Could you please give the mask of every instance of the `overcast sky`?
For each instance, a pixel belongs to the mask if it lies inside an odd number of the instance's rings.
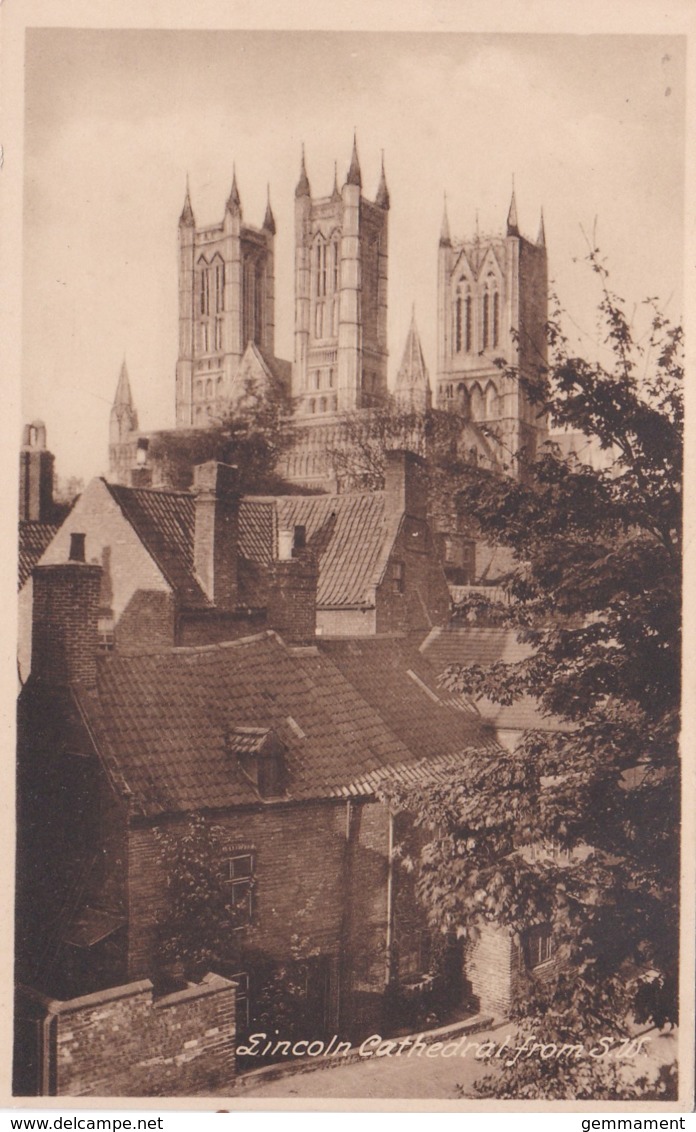
[[[544,206],[551,277],[573,320],[570,328],[589,351],[596,339],[596,286],[586,266],[574,262],[587,253],[583,233],[594,229],[611,268],[615,287],[632,304],[657,294],[673,320],[682,316],[684,129],[684,41],[648,36],[565,36],[320,32],[79,31],[45,29],[27,33],[25,149],[23,419],[44,418],[59,474],[88,477],[106,471],[109,410],[124,353],[143,429],[173,425],[177,326],[177,226],[188,172],[196,221],[203,225],[221,220],[235,162],[245,222],[259,226],[263,218],[268,182],[276,221],[276,353],[292,359],[293,307],[294,192],[303,140],[313,195],[330,193],[335,159],[342,179],[349,164],[353,127],[357,129],[364,195],[374,199],[383,148],[391,198],[389,308],[390,381],[398,368],[413,301],[428,366],[434,379],[437,245],[446,190],[453,237],[471,235],[477,212],[481,232],[503,230],[514,172],[521,230],[533,239]]]

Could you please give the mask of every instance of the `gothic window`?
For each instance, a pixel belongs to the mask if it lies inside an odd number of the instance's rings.
[[[333,275],[333,290],[335,294],[339,289],[339,277],[340,261],[339,242],[337,239],[333,241],[333,259],[332,263]]]
[[[338,300],[334,299],[332,306],[332,334],[335,338],[338,334]]]
[[[327,401],[326,397],[321,397],[319,404],[319,411],[324,414],[327,410]]]
[[[469,397],[464,383],[460,383],[457,387],[457,411],[464,417],[468,419],[470,415],[470,406]]]
[[[314,389],[319,391],[321,384],[321,374],[319,370],[316,370],[314,376]]]
[[[332,412],[337,410],[337,398],[334,394],[331,398],[331,402],[330,406]]]
[[[491,419],[498,416],[498,397],[496,387],[490,382],[485,390],[485,419]]]
[[[316,267],[316,285],[315,289],[317,297],[322,297],[326,295],[327,291],[327,245],[319,240],[316,245],[316,255],[315,259]]]
[[[218,317],[215,320],[215,347],[216,351],[222,350],[222,330],[223,322],[222,318]]]
[[[316,411],[316,403],[315,399],[311,398],[309,402],[309,409],[310,413],[314,414]]]
[[[333,368],[329,368],[329,387],[332,388],[334,387],[334,380],[335,380]]]
[[[471,295],[467,294],[465,305],[465,348],[467,353],[471,352],[472,346],[472,302]]]
[[[224,311],[224,264],[218,263],[215,266],[215,309],[218,313]]]
[[[319,339],[323,337],[323,303],[317,303],[315,309],[315,338]]]
[[[492,343],[494,347],[497,347],[499,342],[499,308],[500,304],[499,299],[499,294],[497,290],[495,290],[493,296],[493,315],[492,338]]]
[[[199,281],[200,305],[200,312],[203,316],[209,314],[209,277],[207,269],[204,265],[200,270]]]
[[[461,352],[462,344],[462,300],[461,295],[458,291],[456,301],[455,332],[455,349],[457,353]]]
[[[489,315],[490,297],[487,287],[483,296],[482,323],[482,345],[484,350],[489,347]]]

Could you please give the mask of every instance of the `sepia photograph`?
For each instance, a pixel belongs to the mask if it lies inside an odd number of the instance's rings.
[[[12,961],[11,1106],[83,1100],[96,1106],[213,1098],[212,1108],[335,1106],[411,1101],[455,1107],[593,1102],[672,1115],[689,1105],[693,1065],[693,837],[682,837],[682,523],[688,38],[675,23],[574,33],[538,23],[486,26],[450,18],[356,19],[251,20],[184,18],[137,21],[117,2],[106,19],[26,21],[17,55],[21,161],[4,145],[18,188],[16,311],[17,413],[5,427],[12,537],[18,540],[17,618],[7,706],[17,725],[8,759]]]

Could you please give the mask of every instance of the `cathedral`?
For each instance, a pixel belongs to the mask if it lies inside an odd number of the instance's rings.
[[[345,418],[390,405],[408,413],[425,414],[434,402],[437,408],[459,414],[464,444],[473,459],[516,475],[518,453],[532,458],[546,435],[547,423],[529,403],[517,378],[505,372],[508,366],[524,376],[546,363],[547,259],[543,213],[536,242],[525,238],[519,230],[514,187],[504,232],[458,240],[451,238],[446,208],[437,253],[437,364],[433,392],[414,316],[392,390],[389,386],[387,328],[389,195],[383,162],[374,201],[364,196],[356,139],[342,186],[336,169],[330,194],[313,196],[303,151],[295,193],[294,356],[292,363],[276,357],[274,248],[276,228],[269,197],[260,229],[245,223],[235,175],[221,223],[197,227],[188,186],[178,228],[179,337],[175,389],[176,430],[204,430],[224,417],[274,395],[284,402],[294,441],[280,459],[279,472],[291,483],[322,490],[336,490],[337,483],[327,454],[342,443]],[[124,361],[111,413],[109,459],[111,479],[131,483],[133,470],[146,459],[148,434],[141,433]]]

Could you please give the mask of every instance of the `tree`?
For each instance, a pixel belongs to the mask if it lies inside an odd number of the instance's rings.
[[[340,418],[334,441],[327,454],[334,477],[343,491],[374,491],[384,489],[385,454],[389,449],[406,448],[426,458],[429,478],[429,516],[436,529],[452,530],[454,522],[453,505],[457,487],[466,468],[472,464],[483,466],[493,458],[490,446],[478,426],[454,411],[431,409],[424,413],[401,408],[392,400],[381,406],[346,414]]]
[[[602,286],[600,309],[610,363],[576,357],[563,333],[558,307],[548,327],[551,362],[530,376],[507,371],[521,382],[531,402],[555,422],[584,432],[614,456],[612,467],[596,471],[547,444],[516,479],[470,470],[463,475],[457,503],[486,539],[509,548],[516,563],[505,583],[511,604],[464,603],[457,613],[466,619],[487,614],[512,627],[534,651],[519,663],[450,668],[441,678],[449,689],[507,704],[528,693],[536,698],[542,711],[561,718],[562,730],[527,732],[513,754],[473,755],[453,782],[392,792],[392,801],[434,832],[420,860],[419,892],[435,925],[473,938],[484,922],[495,925],[521,943],[531,925],[549,924],[558,960],[553,978],[539,985],[531,975],[526,1000],[517,1011],[523,1031],[551,1041],[574,1034],[583,1042],[625,1032],[630,1018],[660,1026],[677,1019],[679,855],[679,752],[682,393],[682,330],[670,325],[651,301],[651,327],[646,346],[636,343],[621,299],[611,292],[605,264],[595,248],[588,258]],[[506,1075],[480,1087],[496,1096],[634,1096],[636,1090],[603,1072],[587,1084],[587,1066],[520,1059]],[[534,846],[555,846],[568,856],[536,851]]]
[[[172,430],[155,434],[151,440],[149,456],[164,483],[179,490],[191,487],[194,465],[210,460],[236,465],[240,470],[242,492],[256,494],[279,494],[295,490],[276,472],[280,456],[293,444],[292,432],[288,424],[290,402],[283,389],[277,386],[260,394],[252,381],[247,380],[245,392],[233,407],[222,407],[218,416],[210,421],[205,428]]]

